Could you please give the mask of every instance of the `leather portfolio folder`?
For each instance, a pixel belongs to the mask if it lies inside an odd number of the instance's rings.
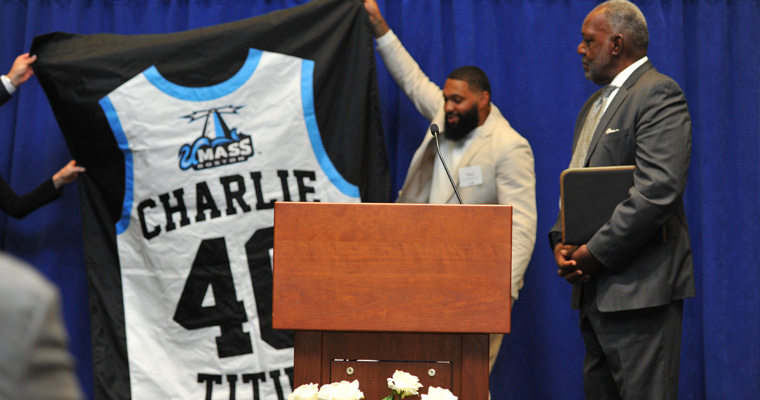
[[[573,168],[563,171],[560,177],[561,193],[561,215],[563,242],[567,244],[581,245],[587,243],[596,232],[600,228],[609,220],[614,210],[618,204],[629,197],[629,191],[633,184],[633,178],[634,166],[614,166],[608,167]]]

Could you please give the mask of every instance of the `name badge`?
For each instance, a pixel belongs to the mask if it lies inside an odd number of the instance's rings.
[[[464,167],[459,169],[459,187],[468,187],[482,185],[483,181],[481,166],[479,164],[474,166],[470,166]]]

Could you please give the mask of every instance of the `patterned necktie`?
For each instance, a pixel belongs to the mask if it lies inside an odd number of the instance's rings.
[[[569,168],[579,168],[583,167],[594,132],[604,112],[604,104],[615,87],[609,85],[604,88],[602,93],[592,107],[587,116],[573,154]]]

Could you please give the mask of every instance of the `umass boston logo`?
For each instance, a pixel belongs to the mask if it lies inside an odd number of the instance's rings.
[[[179,151],[179,165],[182,170],[192,168],[198,170],[216,167],[245,161],[253,155],[253,146],[251,137],[234,128],[230,129],[222,117],[223,114],[234,114],[239,115],[238,110],[245,106],[230,106],[195,111],[181,118],[188,118],[190,123],[203,120],[203,127],[200,136],[191,144],[184,144]]]

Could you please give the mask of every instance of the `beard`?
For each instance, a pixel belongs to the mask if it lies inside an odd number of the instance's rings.
[[[587,64],[587,69],[585,72],[585,77],[589,80],[596,83],[605,78],[602,76],[604,71],[610,63],[611,57],[610,53],[599,53],[596,58],[591,62]]]
[[[444,136],[448,139],[454,141],[458,141],[464,138],[474,129],[478,126],[479,118],[477,105],[473,105],[471,109],[467,111],[463,114],[459,114],[455,112],[450,112],[446,114],[448,116],[453,114],[459,117],[459,121],[454,124],[450,124],[447,119],[445,122]]]

